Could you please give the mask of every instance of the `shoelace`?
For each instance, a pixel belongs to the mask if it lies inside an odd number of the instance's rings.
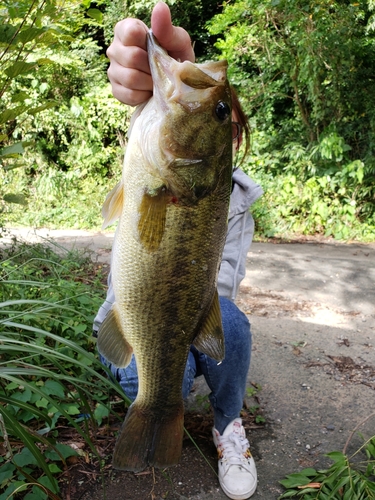
[[[225,437],[221,437],[221,445],[222,443],[225,458],[232,463],[241,463],[245,457],[243,455],[249,447],[249,443],[246,437],[240,436],[236,434],[232,433],[230,435]]]

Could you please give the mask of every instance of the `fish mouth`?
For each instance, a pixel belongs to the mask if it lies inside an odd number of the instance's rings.
[[[196,64],[189,61],[180,62],[170,57],[166,50],[161,47],[157,39],[150,29],[147,35],[147,49],[151,73],[154,83],[153,94],[160,103],[164,109],[168,102],[174,101],[193,110],[197,105],[198,100],[202,101],[202,97],[209,97],[213,90],[226,85],[226,79],[227,61],[221,61],[211,62],[200,64]],[[199,100],[197,95],[199,89]]]

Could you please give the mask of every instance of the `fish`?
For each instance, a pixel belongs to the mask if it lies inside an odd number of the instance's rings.
[[[162,468],[177,464],[181,456],[184,427],[184,411],[182,388],[184,372],[191,345],[219,362],[225,357],[224,341],[217,287],[217,277],[226,236],[232,174],[231,94],[227,74],[227,62],[223,60],[200,63],[180,62],[170,57],[150,30],[147,36],[147,52],[154,85],[152,98],[134,110],[130,124],[121,182],[108,194],[103,207],[104,227],[119,219],[112,250],[111,271],[115,300],[98,333],[97,347],[100,353],[116,367],[126,367],[135,354],[139,380],[139,390],[136,398],[129,408],[115,446],[112,461],[114,468],[138,472],[149,466]]]

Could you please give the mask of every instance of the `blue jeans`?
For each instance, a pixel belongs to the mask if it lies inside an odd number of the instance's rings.
[[[184,375],[182,393],[183,398],[187,397],[193,386],[194,378],[203,375],[211,391],[209,397],[214,413],[214,426],[222,434],[229,423],[240,415],[246,388],[247,375],[250,365],[252,336],[248,319],[233,302],[226,298],[220,297],[220,303],[225,341],[225,359],[219,364],[215,360],[200,352],[193,346],[191,346]],[[136,398],[138,390],[138,378],[135,358],[133,356],[130,364],[125,368],[117,368],[108,363],[101,355],[101,361],[110,368],[111,372],[121,385],[125,393],[132,401]]]

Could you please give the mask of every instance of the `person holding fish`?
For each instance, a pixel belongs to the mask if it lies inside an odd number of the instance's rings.
[[[251,353],[251,334],[249,321],[234,303],[240,283],[246,272],[246,256],[252,241],[254,224],[249,208],[262,194],[262,189],[238,168],[224,170],[214,162],[220,174],[213,176],[202,172],[203,156],[197,145],[204,151],[211,151],[217,136],[217,154],[227,158],[235,157],[245,135],[246,153],[249,145],[249,125],[235,92],[225,81],[226,66],[220,63],[194,64],[195,58],[189,35],[183,28],[173,26],[168,6],[160,1],[153,9],[151,20],[152,36],[144,23],[136,19],[125,19],[116,25],[114,39],[107,52],[110,62],[108,73],[114,96],[127,105],[138,106],[129,140],[129,164],[136,162],[140,155],[133,144],[139,134],[139,144],[143,145],[148,137],[142,135],[145,127],[151,129],[160,109],[168,111],[164,100],[161,109],[154,102],[165,92],[170,97],[190,86],[215,105],[212,124],[207,122],[212,116],[205,114],[188,137],[191,145],[191,158],[175,160],[174,166],[181,169],[183,180],[161,174],[150,176],[149,169],[133,190],[143,196],[136,209],[139,219],[135,238],[133,219],[128,218],[133,227],[129,233],[137,249],[136,257],[138,269],[156,269],[154,279],[168,283],[169,289],[165,299],[160,299],[156,293],[141,295],[143,315],[150,318],[164,308],[173,312],[169,319],[163,314],[156,319],[151,334],[161,323],[166,332],[173,322],[172,337],[165,337],[161,349],[165,351],[159,365],[171,378],[178,377],[171,369],[187,356],[186,368],[181,372],[182,397],[187,398],[196,376],[204,375],[211,391],[209,398],[214,412],[213,440],[218,452],[219,483],[230,499],[247,499],[254,494],[257,484],[257,472],[240,416],[245,393]],[[127,265],[121,254],[128,252],[126,245],[120,242],[121,230],[120,226],[116,232],[107,297],[94,320],[94,334],[98,336],[98,347],[103,363],[108,366],[128,397],[134,402],[130,409],[114,453],[114,467],[130,470],[139,470],[147,465],[166,466],[177,462],[181,450],[183,417],[177,398],[170,397],[174,387],[167,377],[161,379],[162,388],[148,390],[149,378],[159,378],[159,371],[147,367],[151,358],[157,364],[158,342],[137,348],[137,337],[128,333],[133,316],[121,312],[131,302],[141,285],[122,299],[124,281],[116,280],[117,269]],[[121,214],[120,224],[127,216],[126,202],[131,204],[132,186],[128,190],[120,182],[105,202],[104,211],[108,224]],[[182,260],[195,233],[202,231],[203,243],[219,249],[217,265],[209,259],[215,248],[189,254],[188,265]],[[215,226],[222,201],[216,203],[214,193],[219,192],[217,177],[227,179],[228,197],[221,219],[225,219],[223,226]],[[160,257],[167,247],[168,237],[178,249],[178,264],[170,264],[173,247],[168,250],[168,258]],[[194,288],[188,300],[179,302],[179,290],[189,286],[186,275],[194,281]],[[207,207],[206,228],[194,223],[200,215],[193,212],[198,207]],[[211,292],[200,277],[212,271],[207,282],[215,285],[218,265],[217,292]],[[182,97],[184,111],[195,112],[196,101]],[[185,228],[176,238],[166,235],[176,223]],[[184,135],[184,120],[171,131],[171,144],[174,135]],[[200,166],[186,193],[187,177],[196,165]],[[208,145],[200,135],[206,128],[213,131]],[[232,153],[221,145],[231,134]],[[133,175],[133,169],[124,166],[125,181]],[[221,231],[224,227],[222,242],[216,245],[215,234]],[[147,323],[142,323],[142,343],[146,338]],[[187,343],[189,323],[196,324],[191,330],[191,342]],[[153,350],[145,360],[142,352],[151,346]],[[205,315],[194,316],[198,303]],[[179,355],[179,346],[185,345],[188,351]],[[179,82],[175,89],[169,90],[173,79]],[[147,311],[149,302],[155,302],[155,308]],[[185,323],[178,318],[184,314],[188,310]],[[163,409],[156,408],[155,401],[161,401]],[[162,185],[154,184],[159,177],[164,179]],[[181,106],[173,109],[174,115],[180,113]],[[154,161],[160,163],[166,158],[162,155]],[[181,146],[170,147],[181,154]],[[144,115],[143,128],[137,125]],[[125,281],[127,286],[131,279],[129,273]],[[134,300],[131,310],[137,308]],[[148,423],[155,419],[153,427]]]

